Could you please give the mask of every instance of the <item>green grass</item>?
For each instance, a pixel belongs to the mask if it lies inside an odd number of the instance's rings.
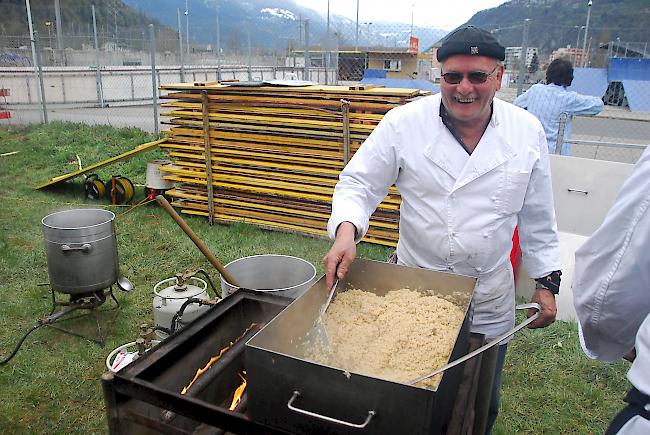
[[[154,139],[139,130],[75,124],[53,123],[47,126],[15,127],[0,130],[0,154],[17,151],[14,155],[0,157],[0,268],[0,359],[10,353],[24,332],[51,309],[49,287],[40,285],[48,281],[41,222],[44,216],[59,209],[75,207],[103,207],[115,212],[121,272],[135,283],[136,289],[128,294],[116,292],[123,308],[104,349],[93,343],[46,328],[41,328],[28,337],[15,358],[0,368],[0,433],[106,433],[105,410],[99,379],[104,370],[104,359],[112,349],[137,337],[139,324],[152,321],[151,305],[153,285],[177,272],[202,267],[217,281],[218,275],[211,265],[165,212],[151,203],[123,214],[129,208],[109,206],[108,201],[93,201],[85,198],[82,191],[82,176],[53,189],[36,192],[31,188],[53,177],[77,170],[77,156],[85,167]],[[501,434],[524,433],[602,433],[621,405],[626,388],[626,363],[608,366],[587,360],[580,350],[574,325],[559,322],[544,330],[527,330],[517,335],[509,349],[503,381],[502,410],[495,432]],[[204,218],[185,216],[185,220],[223,263],[248,255],[271,253],[293,255],[311,261],[322,275],[321,259],[331,244],[326,240],[264,230],[244,224],[209,226]],[[112,174],[126,176],[136,184],[145,184],[146,161],[166,156],[157,149],[96,170],[102,180],[108,180]],[[386,259],[390,249],[362,243],[357,252],[363,258]],[[143,197],[142,188],[136,186],[136,202]]]

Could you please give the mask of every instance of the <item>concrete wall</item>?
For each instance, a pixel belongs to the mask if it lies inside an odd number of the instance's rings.
[[[43,75],[45,98],[47,104],[98,103],[96,70],[91,68],[61,67],[45,67]],[[150,101],[152,97],[152,80],[150,67],[101,67],[101,84],[104,102]],[[33,68],[0,67],[0,88],[9,88],[12,95],[6,99],[8,104],[39,104],[38,80]],[[295,78],[303,80],[304,68],[256,66],[251,68],[251,80],[257,81]],[[219,71],[216,66],[185,67],[185,81],[190,82],[218,80]],[[156,67],[156,77],[158,85],[165,84],[179,83],[181,79],[180,66],[166,67]],[[220,70],[221,79],[245,81],[249,80],[247,66],[222,66]],[[324,68],[311,68],[308,78],[304,79],[319,83],[336,83],[336,70],[329,70],[329,81],[326,81]]]

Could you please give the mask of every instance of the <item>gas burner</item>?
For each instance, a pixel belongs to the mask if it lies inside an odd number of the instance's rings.
[[[113,315],[107,320],[103,326],[100,317],[106,313],[118,310],[121,308],[118,300],[114,297],[112,286],[110,288],[85,294],[69,294],[69,301],[58,301],[56,297],[56,291],[51,288],[52,304],[52,309],[49,315],[39,322],[44,326],[48,326],[68,334],[86,339],[99,345],[104,348],[107,335],[114,323],[117,316]],[[96,326],[96,332],[94,336],[91,336],[59,326],[58,324],[76,319],[88,318],[93,316]],[[115,306],[104,310],[98,310],[108,299],[108,296],[114,302]],[[78,322],[79,329],[89,326],[82,324],[85,322]],[[75,315],[78,310],[86,310],[86,312],[81,314]]]

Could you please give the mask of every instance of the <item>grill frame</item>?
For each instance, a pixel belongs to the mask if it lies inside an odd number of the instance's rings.
[[[234,293],[117,373],[104,373],[102,381],[110,434],[149,434],[166,433],[171,434],[192,433],[202,426],[225,429],[234,433],[266,434],[285,433],[254,421],[246,414],[245,406],[230,412],[223,401],[215,404],[211,397],[215,391],[231,394],[241,382],[237,374],[244,368],[244,352],[233,358],[233,362],[215,377],[209,387],[195,397],[181,396],[179,392],[202,366],[226,344],[242,335],[251,322],[268,322],[290,303],[291,299],[243,289]],[[171,410],[178,416],[168,424],[160,418],[165,410]],[[229,328],[235,332],[225,333],[223,328]],[[221,343],[212,345],[215,340]]]

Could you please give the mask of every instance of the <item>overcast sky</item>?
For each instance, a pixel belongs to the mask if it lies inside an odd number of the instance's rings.
[[[464,23],[478,11],[498,6],[508,0],[449,0],[445,1],[437,0],[359,0],[359,22],[384,21],[390,21],[410,23],[413,10],[413,23],[417,26],[430,26],[446,30],[450,30]],[[330,14],[341,15],[356,21],[356,0],[329,0]],[[294,0],[299,4],[326,14],[328,0]]]

